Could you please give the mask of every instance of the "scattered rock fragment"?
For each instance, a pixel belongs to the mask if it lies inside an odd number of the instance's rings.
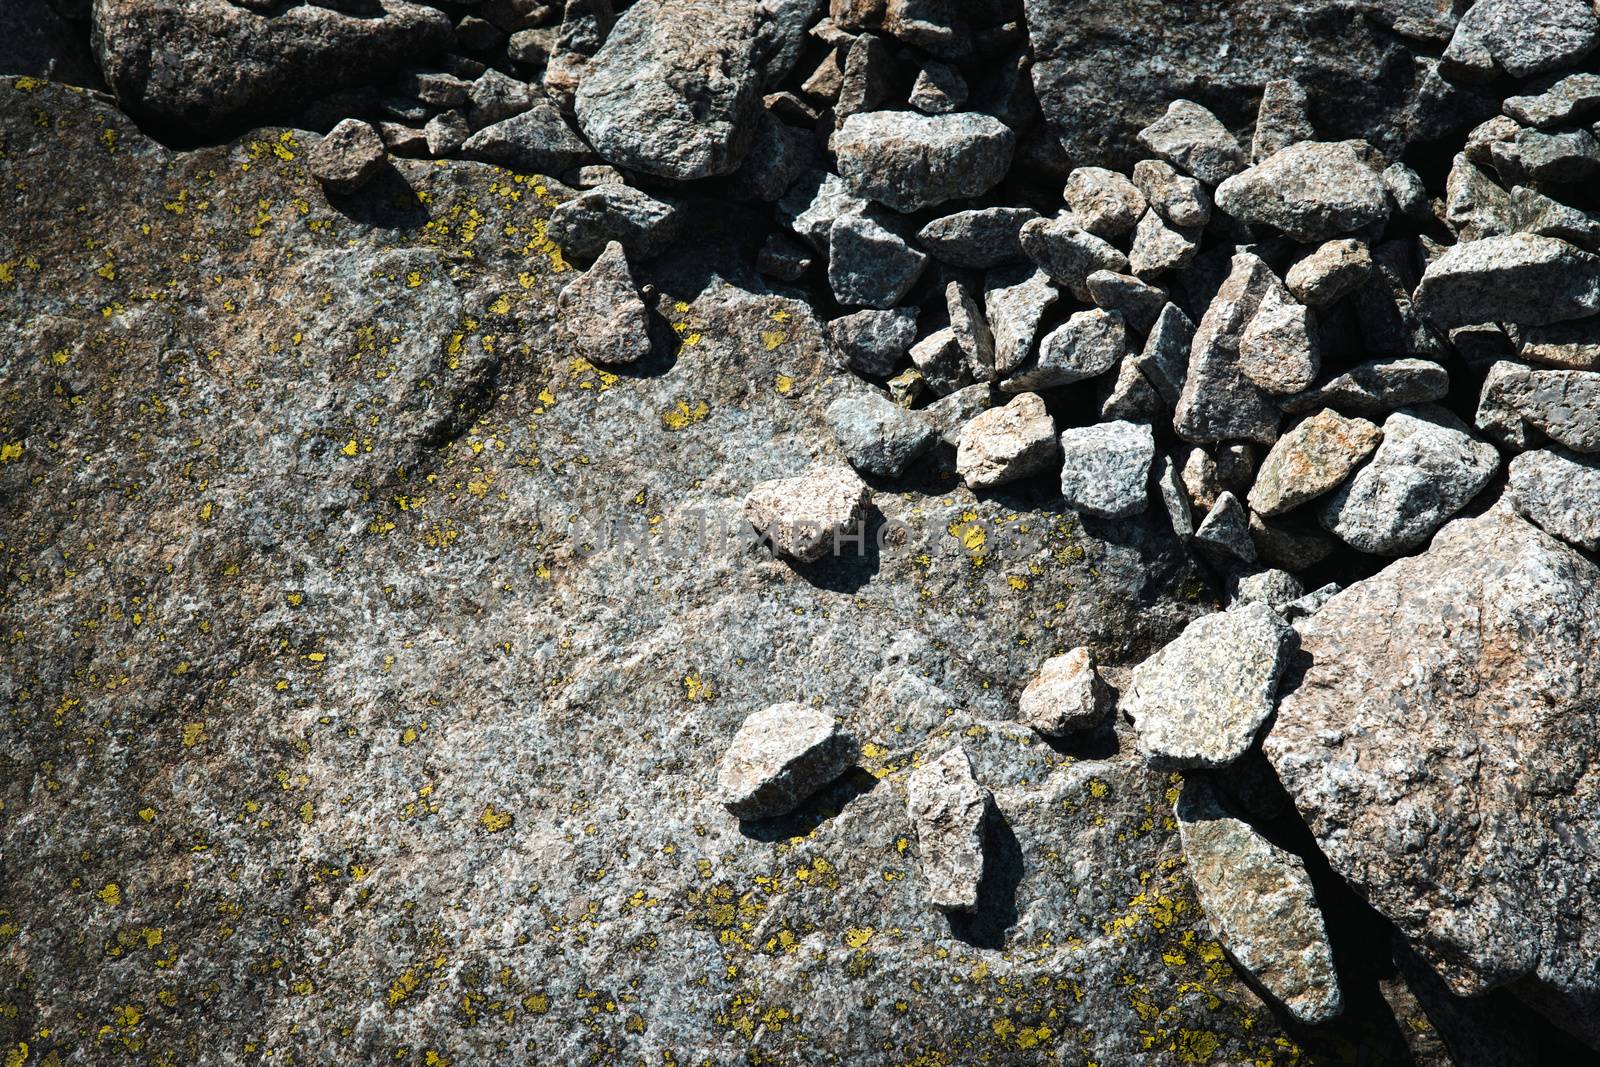
[[[1330,409],[1325,409],[1300,422],[1274,444],[1263,461],[1254,485],[1249,492],[1248,503],[1253,511],[1267,517],[1280,515],[1331,491],[1341,483],[1378,447],[1383,432],[1376,425],[1362,418],[1347,418]]]
[[[951,331],[964,356],[970,377],[977,382],[991,382],[995,376],[995,343],[993,333],[977,303],[968,290],[960,281],[952,281],[946,288],[946,299]]]
[[[931,904],[946,912],[970,912],[976,908],[985,865],[984,828],[992,798],[988,789],[976,782],[966,750],[960,744],[913,771],[906,780],[907,810],[916,832],[920,863]]]
[[[1553,449],[1528,452],[1514,458],[1509,465],[1508,495],[1516,509],[1543,529],[1569,543],[1590,551],[1600,550],[1600,458],[1576,455]]]
[[[970,488],[988,488],[1012,482],[1048,470],[1059,454],[1054,423],[1041,398],[1035,393],[1022,393],[1002,406],[985,410],[967,422],[960,432],[957,456],[957,471]]]
[[[1087,232],[1103,239],[1113,239],[1131,231],[1147,208],[1145,198],[1129,179],[1113,171],[1098,167],[1079,167],[1071,173],[1064,192],[1064,198],[1078,225]]]
[[[1156,160],[1144,160],[1134,166],[1132,180],[1136,188],[1146,199],[1151,209],[1173,226],[1186,230],[1204,226],[1211,220],[1212,200],[1205,186],[1197,179],[1180,175],[1170,164]]]
[[[922,413],[905,410],[876,391],[865,391],[835,400],[827,409],[826,414],[831,428],[843,452],[857,470],[882,477],[897,478],[935,442],[936,434]]]
[[[1139,750],[1154,766],[1180,768],[1224,767],[1243,756],[1275,706],[1277,686],[1292,639],[1292,629],[1266,604],[1255,602],[1232,611],[1205,616],[1190,624],[1179,637],[1133,670],[1121,704],[1137,730]]]
[[[1201,232],[1199,227],[1181,227],[1169,222],[1152,209],[1142,217],[1136,227],[1126,269],[1143,279],[1156,277],[1171,271],[1180,270],[1189,265],[1199,252]],[[1104,269],[1119,270],[1117,266],[1108,266]]]
[[[853,370],[868,377],[886,378],[893,374],[895,366],[906,355],[916,338],[917,314],[912,308],[897,308],[889,310],[863,310],[832,320],[829,324],[830,337]]]
[[[1177,100],[1170,104],[1164,116],[1138,132],[1139,142],[1154,155],[1212,186],[1218,185],[1245,168],[1245,155],[1236,138],[1208,109],[1189,101]]]
[[[1020,696],[1018,721],[1046,737],[1057,738],[1095,727],[1104,721],[1109,708],[1110,691],[1097,671],[1092,653],[1087,648],[1078,647],[1064,654],[1047,658]]]
[[[974,113],[923,115],[915,112],[881,111],[852,115],[843,123],[832,139],[840,174],[856,194],[902,212],[914,212],[954,199],[980,196],[997,183],[1009,169],[1016,135],[995,117]]]
[[[1528,126],[1545,128],[1562,125],[1585,117],[1600,108],[1600,74],[1584,72],[1568,75],[1554,82],[1543,92],[1538,94],[1508,97],[1503,104],[1505,115]]]
[[[1429,360],[1410,358],[1370,361],[1341,374],[1306,392],[1281,400],[1281,406],[1288,414],[1301,414],[1327,407],[1357,415],[1377,417],[1402,407],[1431,402],[1443,398],[1449,390],[1449,376],[1445,368]]]
[[[591,149],[577,136],[554,105],[541,101],[521,113],[484,127],[467,138],[460,150],[464,157],[533,173],[559,174],[593,157]]]
[[[1322,346],[1315,317],[1307,307],[1293,299],[1283,284],[1272,278],[1266,287],[1256,311],[1239,338],[1238,367],[1241,373],[1266,392],[1281,395],[1299,393],[1311,385],[1321,368]]]
[[[1325,243],[1296,263],[1285,275],[1285,284],[1297,300],[1314,309],[1328,308],[1364,285],[1372,276],[1375,268],[1368,245],[1353,239],[1337,239]]]
[[[1091,299],[1087,286],[1087,276],[1099,270],[1126,272],[1129,266],[1127,257],[1110,243],[1082,229],[1071,216],[1055,219],[1037,219],[1023,226],[1019,234],[1023,250],[1034,263],[1054,281],[1067,287],[1077,299],[1087,302]]]
[[[589,361],[602,364],[629,364],[648,356],[651,350],[646,309],[636,286],[625,251],[620,243],[613,241],[608,244],[589,270],[566,286],[559,296],[559,307],[579,349]]]
[[[1265,392],[1245,375],[1239,366],[1240,337],[1255,314],[1269,285],[1277,281],[1265,263],[1257,256],[1245,252],[1234,257],[1230,275],[1206,311],[1194,337],[1186,379],[1175,413],[1174,427],[1179,436],[1191,442],[1252,441],[1269,445],[1276,439],[1281,413]]]
[[[1259,163],[1278,152],[1295,144],[1315,140],[1316,132],[1309,116],[1309,99],[1303,86],[1291,79],[1276,79],[1266,83],[1263,89],[1251,151],[1251,162]]]
[[[366,122],[351,118],[340,121],[308,154],[307,169],[330,192],[348,194],[366,185],[382,170],[387,158],[384,142],[375,129]]]
[[[626,184],[608,183],[587,190],[552,211],[547,229],[548,235],[570,255],[585,258],[595,255],[610,242],[619,242],[636,259],[648,259],[660,254],[676,239],[682,228],[682,217],[678,201],[656,197]]]
[[[830,231],[828,277],[835,296],[845,306],[887,309],[897,305],[922,274],[927,258],[925,254],[913,248],[899,235],[869,214],[845,215],[837,220]]]
[[[1511,365],[1502,368],[1494,383],[1499,402],[1527,424],[1572,451],[1583,453],[1600,453],[1600,372],[1590,371],[1520,368]],[[1486,381],[1485,394],[1490,391]]]
[[[1126,422],[1109,422],[1090,426],[1071,428],[1060,433],[1060,446],[1065,460],[1061,477],[1063,499],[1068,507],[1083,513],[1107,519],[1129,518],[1144,511],[1148,504],[1148,483],[1155,454],[1154,437],[1150,426]]]
[[[1086,285],[1093,303],[1099,308],[1121,314],[1131,327],[1141,333],[1148,333],[1158,317],[1169,304],[1169,295],[1166,289],[1134,276],[1100,269],[1090,274],[1086,280]]]
[[[1286,147],[1248,170],[1221,183],[1216,190],[1216,205],[1244,224],[1270,226],[1302,242],[1320,241],[1352,232],[1387,218],[1390,202],[1382,177],[1382,161],[1364,141],[1322,142],[1306,141]]]
[[[1257,552],[1249,532],[1247,511],[1231,491],[1224,491],[1217,497],[1216,502],[1197,528],[1193,536],[1194,542],[1211,550],[1220,557],[1250,563],[1255,561]]]
[[[1020,264],[990,272],[985,279],[985,312],[995,339],[995,370],[998,375],[1006,375],[1025,362],[1032,351],[1039,324],[1045,313],[1059,299],[1059,294],[1045,273],[1029,265]]]
[[[770,818],[790,813],[807,798],[843,773],[856,758],[856,743],[831,714],[796,702],[775,704],[746,718],[733,738],[718,768],[717,790],[728,812],[742,819]]]
[[[917,243],[936,259],[954,266],[985,269],[1025,259],[1019,232],[1024,225],[1040,216],[1034,210],[1026,208],[993,207],[961,211],[935,220],[927,224],[917,235]]]
[[[1038,361],[1000,382],[1000,389],[1009,392],[1040,390],[1067,385],[1106,373],[1121,361],[1128,348],[1126,321],[1119,312],[1095,309],[1076,313],[1040,342]]]
[[[937,395],[947,395],[973,382],[967,359],[953,328],[946,327],[930,334],[912,346],[910,355],[927,388]]]
[[[1230,813],[1207,782],[1190,778],[1184,784],[1175,807],[1186,867],[1213,933],[1239,965],[1301,1022],[1312,1025],[1328,1022],[1343,1012],[1343,999],[1323,916],[1303,860],[1271,844],[1246,822]]]
[[[813,562],[839,551],[844,539],[855,536],[871,495],[858,476],[849,467],[821,465],[798,477],[759,482],[744,500],[744,516],[753,528],[764,536],[779,554],[801,562]]]
[[[1445,329],[1488,321],[1507,322],[1536,326],[1587,317],[1600,313],[1600,257],[1586,253],[1561,240],[1527,234],[1510,234],[1457,244],[1429,264],[1414,299],[1419,313],[1437,326]]]
[[[1231,609],[1253,602],[1264,602],[1288,621],[1288,608],[1305,596],[1304,585],[1292,574],[1279,568],[1263,568],[1258,570],[1234,573],[1229,579],[1228,586]]]
[[[1587,55],[1600,41],[1600,20],[1587,0],[1479,0],[1460,20],[1444,56],[1446,67],[1453,75],[1468,80],[1489,80],[1499,69],[1518,79],[1566,67]]]

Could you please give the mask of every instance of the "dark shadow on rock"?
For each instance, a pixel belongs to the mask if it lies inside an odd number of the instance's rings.
[[[880,538],[891,544],[894,532],[878,509],[874,506],[867,512],[863,525],[840,542],[841,553],[810,563],[792,562],[795,573],[813,586],[827,591],[853,594],[867,585],[881,568]],[[853,540],[859,534],[860,542]]]
[[[971,914],[951,913],[948,918],[951,935],[977,949],[1004,949],[1007,932],[1019,919],[1016,901],[1017,891],[1024,873],[1024,859],[1020,844],[1004,815],[991,799],[986,815],[984,827],[985,867],[978,889],[978,905]]]
[[[1114,714],[1109,712],[1098,725],[1088,730],[1077,731],[1064,737],[1054,738],[1039,735],[1041,740],[1057,753],[1083,760],[1106,760],[1116,758],[1122,751],[1121,740],[1115,727]]]
[[[795,810],[785,815],[761,819],[746,819],[739,822],[740,834],[754,841],[772,843],[808,834],[824,823],[838,816],[849,803],[872,791],[880,780],[860,767],[852,767],[831,783],[809,797]]]
[[[386,164],[368,184],[351,193],[328,193],[327,198],[329,205],[353,221],[366,225],[387,229],[411,230],[423,227],[429,220],[428,208],[418,199],[416,190],[404,175],[391,162]]]
[[[624,378],[644,379],[661,377],[671,371],[677,364],[680,338],[669,321],[647,302],[646,311],[650,350],[649,354],[633,363],[625,364],[607,363],[603,369]]]

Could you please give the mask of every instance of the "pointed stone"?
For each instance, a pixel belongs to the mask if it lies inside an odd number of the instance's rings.
[[[639,294],[622,244],[612,241],[589,270],[566,286],[559,295],[558,302],[565,326],[573,335],[577,346],[587,360],[602,364],[628,364],[645,357],[651,352],[646,308]]]
[[[811,795],[843,773],[855,759],[856,745],[850,734],[842,729],[831,714],[797,703],[780,703],[748,716],[735,734],[720,764],[717,779],[718,792],[728,812],[742,819],[770,818],[790,813]]]
[[[992,799],[989,790],[976,781],[966,749],[958,745],[936,759],[914,770],[906,780],[907,810],[917,836],[920,863],[930,902],[940,909],[949,912],[970,912],[976,909],[985,865],[984,826]]]
[[[1098,674],[1092,654],[1088,648],[1078,647],[1065,654],[1048,658],[1020,696],[1018,721],[1046,737],[1057,738],[1098,726],[1106,717],[1109,707],[1110,691]]]

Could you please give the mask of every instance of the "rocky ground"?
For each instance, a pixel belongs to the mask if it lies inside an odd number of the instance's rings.
[[[1247,1064],[1578,1064],[1600,1056],[1599,877],[1600,641],[1600,137],[1600,17],[1586,0],[1123,1],[711,0],[264,3],[244,0],[21,0],[0,13],[0,342],[0,636],[0,1044],[6,1063]]]

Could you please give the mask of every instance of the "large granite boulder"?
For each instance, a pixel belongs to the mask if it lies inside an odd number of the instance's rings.
[[[1337,595],[1301,626],[1302,672],[1289,678],[1264,749],[1335,870],[1391,921],[1458,994],[1475,995],[1504,985],[1589,1043],[1600,1041],[1600,925],[1592,906],[1600,881],[1600,671],[1593,654],[1600,637],[1600,568],[1507,508],[1445,526],[1426,553],[1399,562]]]

